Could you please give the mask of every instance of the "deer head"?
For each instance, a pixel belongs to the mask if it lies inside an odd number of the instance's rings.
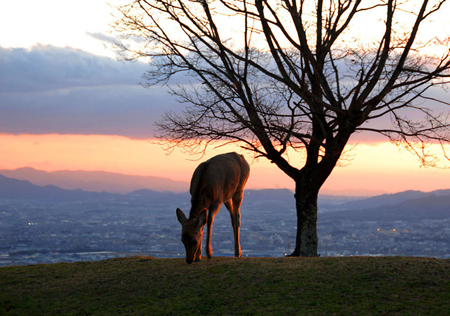
[[[207,219],[207,211],[205,208],[196,218],[188,219],[182,211],[178,207],[176,211],[178,221],[182,224],[181,239],[185,247],[186,253],[186,261],[189,265],[194,261],[199,261],[201,258],[202,249],[203,229],[206,223]]]

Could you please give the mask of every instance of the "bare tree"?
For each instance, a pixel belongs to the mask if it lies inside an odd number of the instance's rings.
[[[202,152],[211,141],[222,140],[238,143],[244,148],[270,160],[295,182],[295,198],[298,224],[294,256],[317,256],[317,197],[320,189],[338,162],[351,135],[359,131],[379,133],[414,152],[424,165],[435,165],[435,157],[427,151],[427,143],[441,143],[445,155],[445,145],[450,141],[448,114],[432,111],[450,105],[430,94],[437,86],[445,87],[448,83],[450,64],[449,39],[420,33],[421,27],[446,6],[445,1],[345,0],[252,0],[135,0],[119,9],[122,14],[114,27],[125,36],[121,46],[126,59],[151,58],[150,69],[145,75],[149,85],[167,82],[181,72],[192,78],[190,84],[171,88],[171,92],[188,105],[182,113],[167,113],[157,122],[159,139],[169,147],[181,146],[194,152]],[[378,26],[362,38],[352,34],[371,20]],[[287,148],[303,152],[305,160],[293,161],[287,160]],[[393,124],[376,125],[371,121],[389,116]]]

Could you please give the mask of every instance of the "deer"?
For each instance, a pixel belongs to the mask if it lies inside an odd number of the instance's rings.
[[[214,219],[223,203],[229,211],[234,234],[234,243],[235,257],[242,257],[242,253],[239,240],[240,236],[240,222],[241,218],[240,209],[244,193],[244,187],[250,174],[250,168],[247,162],[243,156],[234,152],[223,154],[215,156],[199,165],[195,170],[190,183],[191,207],[189,214],[189,218],[177,207],[176,212],[177,218],[181,225],[181,240],[184,245],[186,252],[186,262],[190,264],[201,260],[202,252],[203,230],[207,223],[206,251],[208,259],[212,259],[212,253],[211,238]]]

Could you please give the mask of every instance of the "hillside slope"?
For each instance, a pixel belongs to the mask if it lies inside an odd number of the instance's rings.
[[[376,315],[446,315],[450,309],[450,260],[437,260],[428,258],[386,257],[306,258],[250,258],[240,259],[219,257],[188,265],[181,259],[157,259],[149,257],[133,257],[104,261],[0,268],[0,315],[181,315]]]

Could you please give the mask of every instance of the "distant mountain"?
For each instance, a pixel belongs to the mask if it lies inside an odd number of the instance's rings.
[[[394,205],[408,200],[413,199],[424,197],[433,194],[430,192],[426,192],[409,190],[403,192],[392,194],[384,194],[364,199],[360,199],[358,200],[345,203],[339,207],[343,210],[356,210],[361,209],[374,208],[387,205]],[[448,190],[448,191],[450,195],[450,190]]]
[[[107,193],[87,192],[79,189],[75,190],[65,190],[52,185],[42,186],[37,186],[26,180],[19,180],[10,178],[0,175],[0,197],[10,199],[33,200],[45,200],[57,202],[62,201],[93,200],[103,200],[120,196],[116,194]]]
[[[439,190],[431,192],[407,191],[395,194],[383,195],[357,201],[342,203],[347,197],[336,197],[335,208],[319,213],[320,220],[364,220],[389,221],[404,220],[443,219],[450,218],[450,190]],[[190,196],[188,192],[178,193],[166,191],[160,192],[146,189],[136,190],[126,194],[120,194],[101,192],[90,192],[79,189],[73,190],[66,190],[53,185],[37,186],[28,181],[9,178],[0,174],[0,198],[27,200],[36,200],[52,202],[93,201],[116,203],[124,203],[124,205],[130,205],[147,207],[151,205],[162,208],[178,206],[188,211],[190,207]],[[293,192],[286,189],[267,189],[263,190],[245,190],[244,203],[263,212],[295,212],[295,201]],[[326,196],[322,200],[322,205],[332,205],[332,197]]]
[[[170,192],[171,191],[158,192],[146,189],[136,190],[126,194],[119,194],[103,192],[90,192],[79,189],[73,190],[66,190],[53,185],[41,186],[37,186],[26,180],[21,180],[10,178],[0,175],[0,198],[28,200],[42,200],[59,202],[64,201],[98,200],[124,202],[145,206],[152,205],[160,205],[176,204],[182,207],[183,205],[186,210],[190,207],[190,195],[187,191],[182,193]],[[269,189],[265,190],[245,190],[245,200],[251,203],[264,203],[264,206],[271,204],[280,206],[286,203],[293,207],[295,206],[292,191],[285,189]]]
[[[380,207],[385,206],[396,205],[409,200],[414,200],[428,197],[433,196],[441,196],[450,195],[450,190],[439,190],[430,192],[426,192],[409,190],[393,194],[385,194],[372,197],[364,199],[360,199],[355,201],[351,201],[340,205],[340,210],[350,210],[371,209]]]
[[[39,186],[52,185],[69,190],[80,189],[93,192],[104,192],[119,193],[123,194],[142,189],[147,189],[160,192],[164,191],[181,192],[187,192],[189,188],[189,183],[180,181],[175,181],[167,178],[148,176],[137,176],[99,171],[58,171],[48,172],[27,167],[13,170],[0,170],[0,174],[10,178],[22,180],[27,180],[34,184]]]
[[[409,191],[400,193],[395,196],[391,195],[387,196],[385,195],[368,199],[361,201],[346,203],[353,207],[346,210],[323,214],[323,218],[329,220],[350,220],[354,219],[363,220],[382,220],[387,221],[410,220],[422,220],[426,219],[433,220],[437,220],[450,218],[450,190],[437,190],[439,191],[427,192]],[[413,198],[406,199],[409,195]],[[358,202],[359,207],[356,207],[356,202]],[[392,203],[396,201],[399,203]]]

